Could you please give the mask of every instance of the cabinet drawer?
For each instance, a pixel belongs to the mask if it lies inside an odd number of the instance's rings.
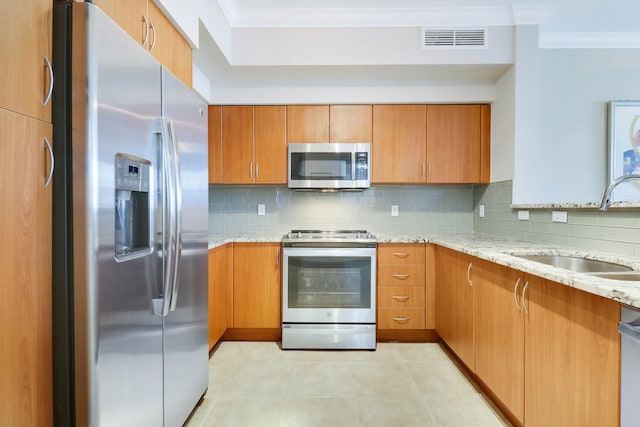
[[[379,308],[377,311],[378,315],[377,324],[378,329],[425,329],[425,308]]]
[[[383,287],[378,287],[378,307],[385,308],[405,308],[410,307],[421,308],[425,308],[425,290],[423,287],[413,286],[385,286]]]
[[[379,265],[386,264],[425,264],[425,244],[379,244],[377,253]]]
[[[379,286],[425,286],[425,264],[409,264],[405,265],[379,265],[377,274]]]

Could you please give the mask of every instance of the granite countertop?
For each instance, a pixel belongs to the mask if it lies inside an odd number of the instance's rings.
[[[626,265],[636,271],[640,271],[640,259],[633,257],[595,251],[571,248],[555,245],[537,243],[473,234],[453,234],[429,236],[414,234],[375,233],[379,243],[431,243],[455,250],[511,268],[613,300],[640,309],[640,281],[626,281],[601,278],[520,258],[518,255],[533,255],[540,254],[574,256]],[[209,249],[233,242],[280,242],[283,234],[261,234],[209,235]]]

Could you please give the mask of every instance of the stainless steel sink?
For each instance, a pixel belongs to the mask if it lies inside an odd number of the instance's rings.
[[[640,271],[625,271],[623,272],[600,272],[588,273],[593,276],[597,277],[614,280],[629,281],[640,281]]]
[[[554,255],[527,255],[517,257],[538,262],[560,268],[583,273],[597,273],[626,272],[634,271],[632,268],[622,265],[605,261],[595,260],[572,256]]]

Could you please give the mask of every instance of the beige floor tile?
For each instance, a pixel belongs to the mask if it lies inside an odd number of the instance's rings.
[[[293,362],[293,366],[290,380],[287,395],[291,397],[342,397],[354,395],[354,385],[349,370],[349,366],[347,362]]]
[[[208,415],[201,425],[203,427],[277,427],[281,425],[282,410],[284,405],[284,400],[275,398],[217,398],[213,404]]]
[[[412,397],[396,396],[396,398],[357,398],[358,410],[358,415],[361,426],[374,427],[422,427],[439,426],[432,418],[428,409],[424,404],[424,400],[417,397]]]
[[[220,393],[226,396],[233,397],[274,397],[279,396],[284,397],[286,394],[290,378],[292,367],[291,362],[254,362],[245,361],[237,363],[232,373],[226,380]]]
[[[363,425],[358,420],[358,415],[355,398],[288,398],[284,403],[284,407],[282,413],[282,427],[331,427],[354,426]]]
[[[354,381],[355,389],[355,396],[364,397],[379,397],[384,398],[390,396],[415,396],[418,392],[416,385],[406,365],[398,362],[362,362],[354,361],[349,364],[351,375]]]
[[[481,397],[473,398],[429,399],[427,404],[432,416],[439,426],[446,427],[461,427],[465,426],[484,427],[498,427],[507,426],[493,410],[489,404]]]
[[[478,397],[478,392],[457,368],[454,364],[434,364],[426,368],[421,364],[409,364],[408,367],[417,387],[423,396],[437,398]]]
[[[362,427],[393,426],[491,427],[505,425],[491,407],[437,344],[417,344],[379,343],[376,351],[319,351],[281,350],[278,343],[239,342],[223,342],[215,351],[209,363],[209,389],[206,397],[189,422],[186,427],[274,427],[278,426],[295,427],[334,426]]]

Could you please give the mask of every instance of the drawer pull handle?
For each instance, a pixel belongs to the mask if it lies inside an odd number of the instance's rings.
[[[408,278],[412,275],[408,274],[393,274],[392,276],[395,278],[403,280]]]
[[[411,253],[403,252],[395,252],[391,255],[401,258],[405,258],[409,256],[410,254]]]
[[[407,301],[410,297],[411,296],[399,296],[395,295],[391,297],[394,299],[403,302]]]
[[[411,319],[408,317],[393,317],[392,320],[393,320],[400,323],[405,323],[409,321]]]

